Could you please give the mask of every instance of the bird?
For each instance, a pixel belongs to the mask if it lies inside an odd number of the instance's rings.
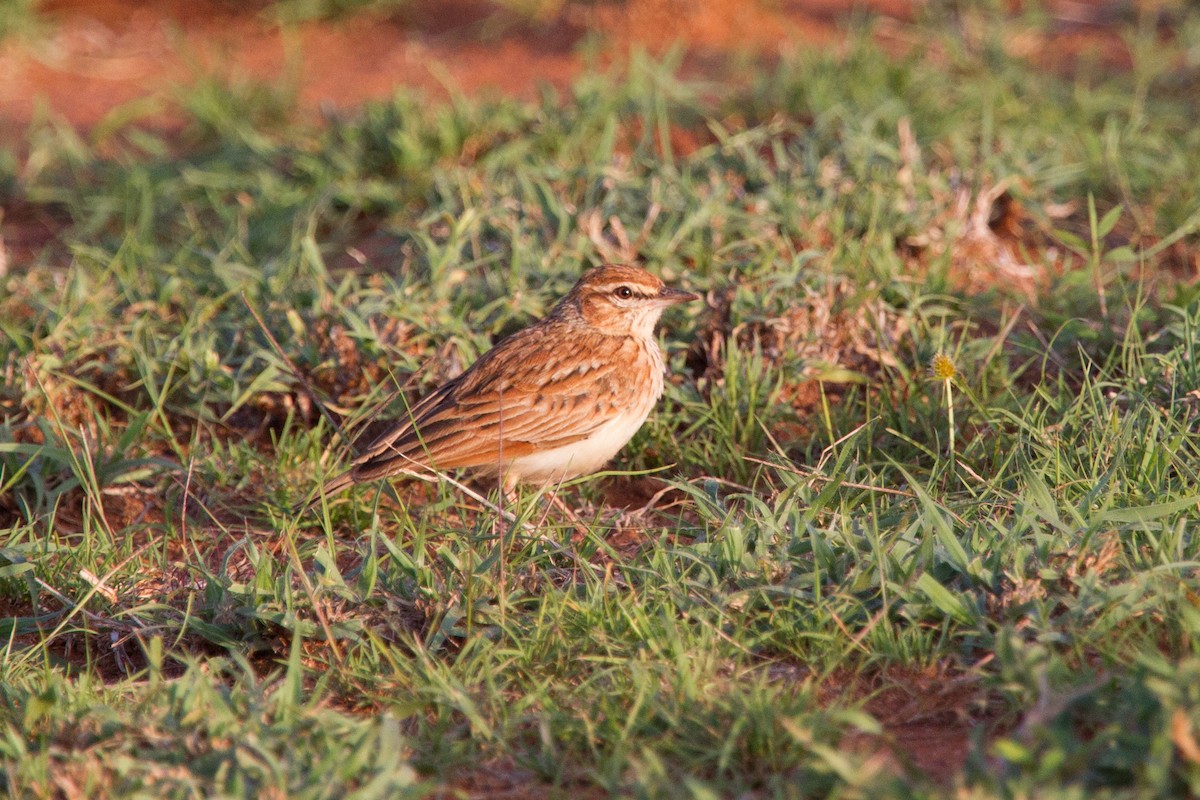
[[[640,429],[663,392],[665,365],[654,333],[661,314],[668,306],[700,300],[699,294],[671,287],[641,266],[608,264],[588,269],[544,318],[502,339],[457,377],[441,385],[369,440],[356,447],[358,454],[346,471],[326,482],[310,507],[350,486],[407,474],[468,468],[482,476],[500,476],[506,496],[522,483],[543,487],[595,472],[605,465]]]

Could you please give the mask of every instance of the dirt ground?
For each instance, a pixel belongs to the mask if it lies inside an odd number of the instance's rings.
[[[542,83],[564,88],[590,64],[618,63],[636,46],[660,53],[679,39],[689,46],[685,72],[720,74],[735,56],[753,55],[768,60],[797,47],[839,47],[851,14],[873,14],[880,47],[903,49],[918,45],[904,30],[922,5],[900,0],[606,0],[541,4],[552,10],[544,16],[515,14],[488,0],[412,0],[397,14],[279,26],[266,0],[239,3],[228,0],[57,0],[43,4],[49,20],[41,31],[0,44],[0,147],[19,151],[29,123],[48,110],[86,134],[119,105],[146,99],[145,124],[169,128],[174,122],[167,100],[196,77],[215,73],[267,81],[287,81],[295,88],[302,114],[351,109],[365,101],[388,97],[397,86],[420,87],[436,97],[454,90],[532,97]],[[972,729],[988,724],[975,689],[956,684],[952,693],[928,677],[910,681],[911,696],[894,691],[875,697],[868,705],[884,724],[899,758],[937,779],[948,780],[962,770]],[[1053,64],[1089,48],[1118,65],[1125,57],[1123,44],[1103,23],[1112,4],[1062,1],[1048,4],[1057,23],[1055,35],[1012,43]],[[26,219],[10,207],[3,232],[11,253],[32,252],[52,234],[53,222]]]

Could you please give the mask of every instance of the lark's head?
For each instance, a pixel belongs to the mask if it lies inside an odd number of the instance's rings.
[[[670,305],[698,300],[700,295],[666,286],[658,277],[641,268],[627,265],[605,265],[588,270],[552,312],[552,316],[576,315],[590,327],[601,333],[616,335],[632,335],[652,337],[655,326],[663,310]]]

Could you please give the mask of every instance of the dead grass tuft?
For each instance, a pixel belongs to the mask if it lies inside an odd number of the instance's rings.
[[[687,364],[703,388],[724,381],[726,349],[732,341],[742,351],[760,353],[769,366],[786,371],[787,377],[782,388],[782,399],[791,405],[801,420],[819,407],[823,390],[827,397],[840,395],[837,386],[871,381],[883,367],[897,367],[901,342],[908,333],[908,320],[877,298],[859,301],[862,292],[844,278],[834,278],[821,291],[801,286],[802,296],[780,315],[734,325],[731,320],[732,288],[711,292],[708,299],[712,313],[688,349]]]
[[[978,190],[961,184],[932,205],[939,211],[922,232],[907,237],[902,244],[916,273],[924,274],[931,264],[946,260],[948,281],[955,290],[968,295],[977,295],[997,291],[1034,306],[1051,284],[1054,276],[1073,266],[1063,248],[1057,248],[1038,230],[1022,205],[1010,192],[1017,181],[1013,177],[992,182],[984,177]],[[1069,215],[1074,209],[1055,206],[1043,210],[1050,217]]]
[[[1082,553],[1061,553],[1051,558],[1047,566],[1057,577],[1045,578],[1042,571],[1023,576],[1010,576],[1004,591],[998,595],[988,596],[989,613],[1001,618],[1006,612],[1044,601],[1049,597],[1073,597],[1078,595],[1080,581],[1086,576],[1102,577],[1114,569],[1119,569],[1122,546],[1119,533],[1114,530],[1098,535],[1092,548]]]

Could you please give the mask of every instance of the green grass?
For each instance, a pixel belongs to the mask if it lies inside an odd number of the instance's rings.
[[[990,18],[994,40],[923,22],[924,51],[890,59],[863,33],[844,54],[802,53],[748,79],[693,85],[646,58],[531,104],[458,98],[439,106],[406,94],[319,129],[293,122],[284,98],[258,87],[205,84],[179,101],[189,124],[171,138],[124,126],[93,142],[55,124],[31,131],[22,168],[0,182],[9,196],[65,221],[56,242],[0,279],[0,606],[0,781],[12,796],[406,797],[464,795],[697,797],[1184,796],[1200,792],[1200,434],[1200,308],[1193,271],[1200,249],[1200,90],[1193,53],[1139,21],[1130,29],[1131,71],[1086,64],[1061,76],[1006,54],[1000,43],[1037,21]],[[587,265],[635,257],[676,285],[707,292],[711,307],[672,309],[662,327],[672,375],[663,404],[606,475],[561,490],[587,530],[581,532],[529,492],[513,510],[536,531],[510,527],[449,485],[362,486],[307,517],[285,511],[337,470],[345,449],[254,319],[253,307],[334,414],[355,425],[380,405],[398,410],[551,306]],[[933,770],[921,741],[949,730],[940,747],[967,751],[962,769]],[[953,359],[952,394],[929,371],[935,354]],[[976,199],[1003,183],[1009,192],[991,208]],[[655,509],[639,510],[639,493],[662,491]]]
[[[39,8],[42,4],[41,0],[5,0],[0,5],[0,42],[25,37],[33,37],[43,29],[43,23],[38,14]]]

